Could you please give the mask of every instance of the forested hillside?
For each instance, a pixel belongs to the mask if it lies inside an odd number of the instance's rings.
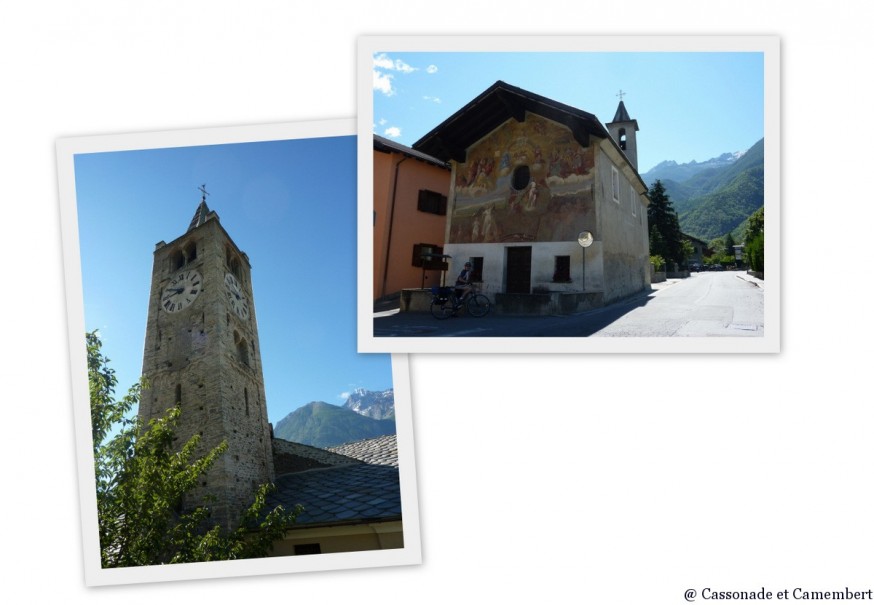
[[[734,231],[754,212],[764,205],[764,139],[761,139],[734,162],[723,162],[731,153],[719,157],[720,163],[708,162],[705,169],[703,163],[688,179],[681,181],[665,179],[662,183],[678,215],[683,233],[708,241]],[[675,169],[672,174],[681,175],[682,171]]]

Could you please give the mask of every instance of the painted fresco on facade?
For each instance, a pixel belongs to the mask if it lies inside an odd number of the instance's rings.
[[[508,121],[470,149],[467,162],[457,164],[455,183],[455,201],[449,243],[540,242],[575,240],[581,229],[594,230],[594,147],[584,148],[575,141],[569,129],[537,115],[528,114],[525,122]]]

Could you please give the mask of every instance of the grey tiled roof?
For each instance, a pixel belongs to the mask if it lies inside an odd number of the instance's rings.
[[[290,510],[297,504],[301,504],[305,510],[297,519],[297,525],[322,524],[335,524],[374,521],[387,521],[401,518],[401,501],[398,469],[392,466],[360,464],[351,464],[287,474],[276,479],[277,490],[267,498],[270,509],[280,503]]]
[[[360,460],[369,464],[388,465],[398,467],[397,435],[387,435],[379,437],[362,440],[328,448],[329,451]]]

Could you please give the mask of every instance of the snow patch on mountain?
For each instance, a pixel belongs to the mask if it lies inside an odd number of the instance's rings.
[[[351,410],[364,416],[379,420],[393,418],[394,416],[394,396],[393,389],[381,391],[371,391],[361,388],[357,388],[348,397],[343,407]]]

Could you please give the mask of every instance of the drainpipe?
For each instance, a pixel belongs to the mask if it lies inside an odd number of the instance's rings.
[[[410,158],[408,157],[404,157],[395,165],[395,169],[392,194],[390,213],[390,219],[387,237],[386,257],[383,274],[383,284],[381,296],[386,296],[386,285],[388,269],[389,267],[393,225],[394,221],[394,214],[399,168],[400,164],[401,164]]]

